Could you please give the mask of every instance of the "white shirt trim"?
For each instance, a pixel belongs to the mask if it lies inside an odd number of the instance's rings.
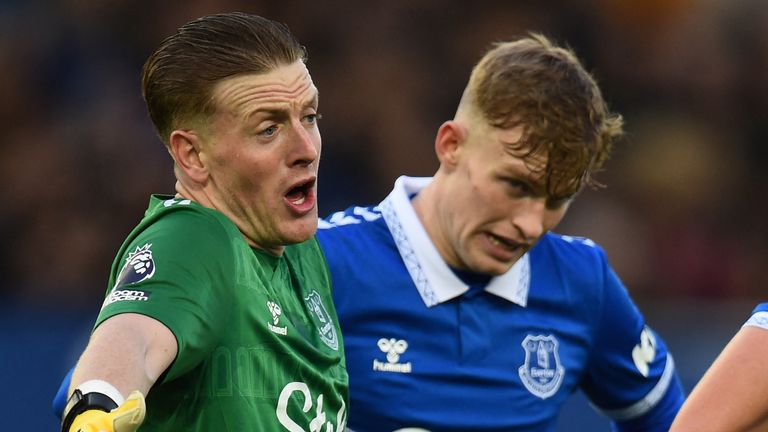
[[[411,196],[419,192],[433,180],[427,177],[418,178],[402,176],[396,180],[393,190],[380,206],[385,221],[394,239],[401,256],[425,304],[430,307],[459,296],[469,290],[468,286],[457,277],[440,255],[415,212],[410,200]],[[526,307],[530,282],[530,264],[527,252],[503,275],[493,277],[485,289],[489,292],[521,306]]]
[[[743,326],[749,326],[762,328],[768,330],[768,311],[761,311],[755,313],[747,320]]]
[[[606,416],[614,420],[619,421],[632,419],[640,416],[646,413],[654,407],[663,397],[666,393],[671,383],[674,376],[674,362],[671,354],[667,353],[667,359],[665,368],[659,380],[652,390],[642,399],[635,403],[625,408],[613,410],[608,410],[597,407],[596,408]]]

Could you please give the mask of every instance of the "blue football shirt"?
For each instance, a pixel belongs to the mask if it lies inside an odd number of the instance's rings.
[[[581,388],[598,410],[615,421],[619,430],[666,431],[684,398],[672,359],[662,339],[650,329],[606,259],[603,250],[590,240],[552,234],[547,234],[505,274],[491,278],[460,278],[441,258],[411,206],[410,198],[421,190],[431,179],[400,177],[390,195],[377,207],[353,207],[321,221],[318,236],[331,270],[335,302],[344,337],[350,383],[350,428],[357,432],[390,432],[406,428],[419,428],[430,431],[553,431],[559,410],[574,391]]]

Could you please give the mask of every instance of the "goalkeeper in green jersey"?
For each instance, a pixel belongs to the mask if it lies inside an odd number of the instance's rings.
[[[107,293],[89,342],[74,371],[62,431],[308,431],[342,432],[345,426],[348,385],[341,334],[331,297],[328,269],[314,236],[317,226],[316,183],[321,144],[317,122],[318,92],[305,65],[306,52],[284,25],[254,15],[231,13],[203,17],[188,23],[164,40],[143,66],[142,91],[151,118],[174,163],[175,195],[152,195],[144,217],[126,239],[113,262]]]

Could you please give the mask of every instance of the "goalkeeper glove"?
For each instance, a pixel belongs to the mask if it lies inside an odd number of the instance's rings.
[[[62,432],[135,432],[144,420],[146,408],[143,394],[139,391],[133,391],[123,404],[108,412],[103,410],[98,407],[83,407],[80,413],[72,413],[73,419],[66,415],[63,425]],[[71,425],[67,428],[67,421],[71,421]]]

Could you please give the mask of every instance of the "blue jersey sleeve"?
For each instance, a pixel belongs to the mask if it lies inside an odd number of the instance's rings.
[[[52,403],[53,412],[60,421],[63,415],[63,412],[67,402],[68,391],[71,381],[72,375],[74,371],[74,367],[69,370],[69,371],[63,379],[55,396]]]
[[[605,415],[614,421],[613,428],[621,432],[638,431],[667,431],[683,401],[684,395],[673,361],[662,338],[646,325],[644,318],[631,299],[626,289],[610,266],[604,261],[604,274],[603,305],[595,343],[591,351],[589,365],[582,383],[582,388],[594,405]]]

